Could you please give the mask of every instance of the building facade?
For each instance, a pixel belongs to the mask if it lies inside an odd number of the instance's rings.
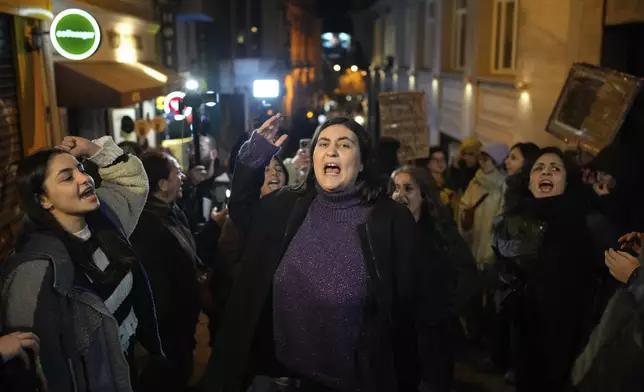
[[[625,3],[636,7],[637,0],[418,0],[381,0],[372,9],[374,39],[371,68],[372,88],[375,92],[390,91],[423,90],[427,94],[431,143],[438,144],[441,135],[458,140],[473,136],[485,142],[495,141],[510,144],[521,141],[533,141],[541,145],[562,144],[545,131],[546,124],[572,64],[576,61],[600,65],[602,46],[602,33],[606,20],[611,20],[617,12],[624,14]]]
[[[11,251],[22,215],[18,203],[14,180],[17,160],[38,150],[58,143],[62,137],[58,126],[57,111],[53,82],[51,51],[44,42],[43,34],[53,16],[51,2],[43,0],[11,0],[0,3],[0,106],[2,115],[0,119],[0,263]]]
[[[279,81],[284,102],[277,101],[276,110],[284,110],[289,116],[293,109],[293,105],[299,103],[299,98],[309,93],[309,89],[316,77],[316,71],[320,66],[321,48],[320,44],[321,22],[310,9],[310,5],[306,1],[290,0],[272,0],[252,1],[218,0],[218,14],[230,16],[219,20],[225,27],[219,36],[217,45],[220,49],[220,82],[222,94],[243,94],[248,101],[253,99],[253,81],[260,79],[275,79]]]

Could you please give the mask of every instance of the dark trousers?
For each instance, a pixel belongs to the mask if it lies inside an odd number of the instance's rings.
[[[166,362],[154,362],[148,363],[139,380],[140,385],[139,390],[143,392],[180,392],[186,389],[193,371],[193,351],[195,346],[194,339],[173,340],[167,339],[162,339],[163,350],[166,356]]]

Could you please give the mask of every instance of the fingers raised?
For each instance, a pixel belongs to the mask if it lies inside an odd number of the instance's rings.
[[[289,135],[283,134],[285,135],[280,136],[280,138],[274,143],[276,147],[281,147],[283,143],[287,140],[288,136]]]

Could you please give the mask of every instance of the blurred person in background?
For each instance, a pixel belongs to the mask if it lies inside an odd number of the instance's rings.
[[[447,187],[455,191],[459,197],[463,194],[468,187],[470,182],[475,176],[479,168],[479,156],[482,146],[481,142],[474,138],[466,138],[461,144],[457,154],[454,158],[447,177]]]
[[[150,192],[138,224],[131,237],[132,246],[143,263],[149,276],[156,306],[160,334],[169,367],[148,370],[144,387],[146,391],[166,390],[181,391],[186,388],[193,371],[193,353],[196,343],[194,337],[200,313],[205,304],[201,299],[210,297],[210,293],[202,294],[202,290],[206,288],[207,268],[199,254],[198,242],[217,242],[220,232],[219,226],[214,222],[204,226],[194,237],[189,225],[188,220],[176,203],[182,197],[182,187],[185,177],[177,160],[163,152],[151,150],[143,154],[141,159],[147,174]],[[212,309],[205,309],[207,313],[212,313]]]
[[[460,200],[460,205],[458,217],[458,228],[465,239],[476,261],[479,274],[477,282],[481,293],[473,300],[467,318],[467,335],[473,344],[486,352],[497,346],[496,315],[493,300],[496,288],[497,276],[494,266],[495,256],[491,246],[493,219],[502,212],[504,186],[506,177],[502,166],[508,154],[508,148],[504,143],[484,145],[479,154],[479,169]],[[492,358],[484,358],[482,365],[488,367],[492,366]]]
[[[187,174],[182,193],[183,197],[179,200],[178,204],[184,212],[189,222],[191,230],[194,232],[198,231],[200,227],[208,222],[212,209],[217,206],[216,183],[215,178],[221,174],[219,162],[217,158],[216,141],[211,135],[200,135],[199,139],[200,157],[200,162],[195,162],[195,145],[192,146],[190,164]],[[222,209],[222,214],[227,212]]]
[[[528,181],[531,167],[538,157],[540,153],[539,147],[533,143],[518,143],[513,145],[505,161],[505,167],[507,176],[504,188],[504,195],[502,211],[511,210],[525,198],[529,196],[529,190],[525,185]],[[513,338],[512,314],[503,311],[503,309],[497,309],[498,313],[498,332],[496,335],[496,344],[493,350],[493,361],[495,365],[501,369],[506,370],[504,377],[505,381],[512,385],[516,382],[516,377],[515,372],[512,366],[515,361],[513,357],[513,349],[514,345]],[[506,288],[503,283],[498,281],[501,294]]]
[[[424,254],[423,259],[426,263],[435,263],[439,260],[447,272],[449,289],[450,318],[444,326],[444,335],[447,339],[443,341],[441,349],[446,351],[446,369],[431,369],[447,377],[446,383],[451,383],[453,372],[453,347],[459,337],[458,333],[462,328],[458,319],[463,313],[476,291],[477,270],[475,261],[466,243],[459,233],[449,210],[442,206],[439,200],[438,190],[431,176],[425,169],[405,166],[392,173],[392,186],[391,193],[394,200],[406,206],[415,218],[419,229],[417,242],[424,245],[423,250]],[[420,354],[429,353],[438,348],[425,341],[420,341]]]
[[[447,316],[447,292],[443,290],[447,280],[435,263],[420,260],[416,252],[416,225],[409,211],[385,195],[367,131],[354,121],[346,118],[330,119],[319,127],[311,141],[311,168],[305,187],[297,189],[284,188],[260,198],[265,168],[287,137],[277,137],[279,116],[275,116],[255,132],[240,153],[233,182],[230,216],[253,246],[246,248],[242,257],[242,269],[231,294],[225,315],[202,385],[215,390],[237,392],[257,374],[275,377],[288,377],[286,390],[343,391],[417,391],[421,377],[431,372],[420,372],[421,365],[426,369],[439,369],[445,354],[436,349],[419,359],[417,346],[420,333],[430,342],[441,341],[440,328]],[[434,391],[449,391],[442,377],[423,380]]]
[[[448,166],[447,155],[441,147],[436,146],[430,148],[429,157],[427,164],[427,167],[439,191],[440,201],[443,206],[447,207],[451,210],[455,207],[453,204],[455,192],[447,187],[446,181],[446,177]]]
[[[214,342],[217,330],[221,323],[227,301],[234,282],[240,271],[242,255],[246,246],[253,246],[246,241],[243,231],[235,225],[229,215],[224,222],[218,245],[218,261],[215,265],[211,280],[210,289],[213,295],[214,319],[210,319],[211,342]],[[282,160],[275,155],[264,171],[264,181],[261,186],[260,199],[288,185],[289,175]]]

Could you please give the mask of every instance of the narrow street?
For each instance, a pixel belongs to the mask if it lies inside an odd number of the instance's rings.
[[[514,392],[514,388],[505,383],[502,376],[497,374],[482,373],[477,371],[471,366],[464,364],[458,364],[456,367],[453,392]],[[196,334],[197,346],[194,353],[195,357],[194,370],[192,383],[196,382],[204,372],[210,353],[208,323],[208,318],[202,314],[198,325]]]

